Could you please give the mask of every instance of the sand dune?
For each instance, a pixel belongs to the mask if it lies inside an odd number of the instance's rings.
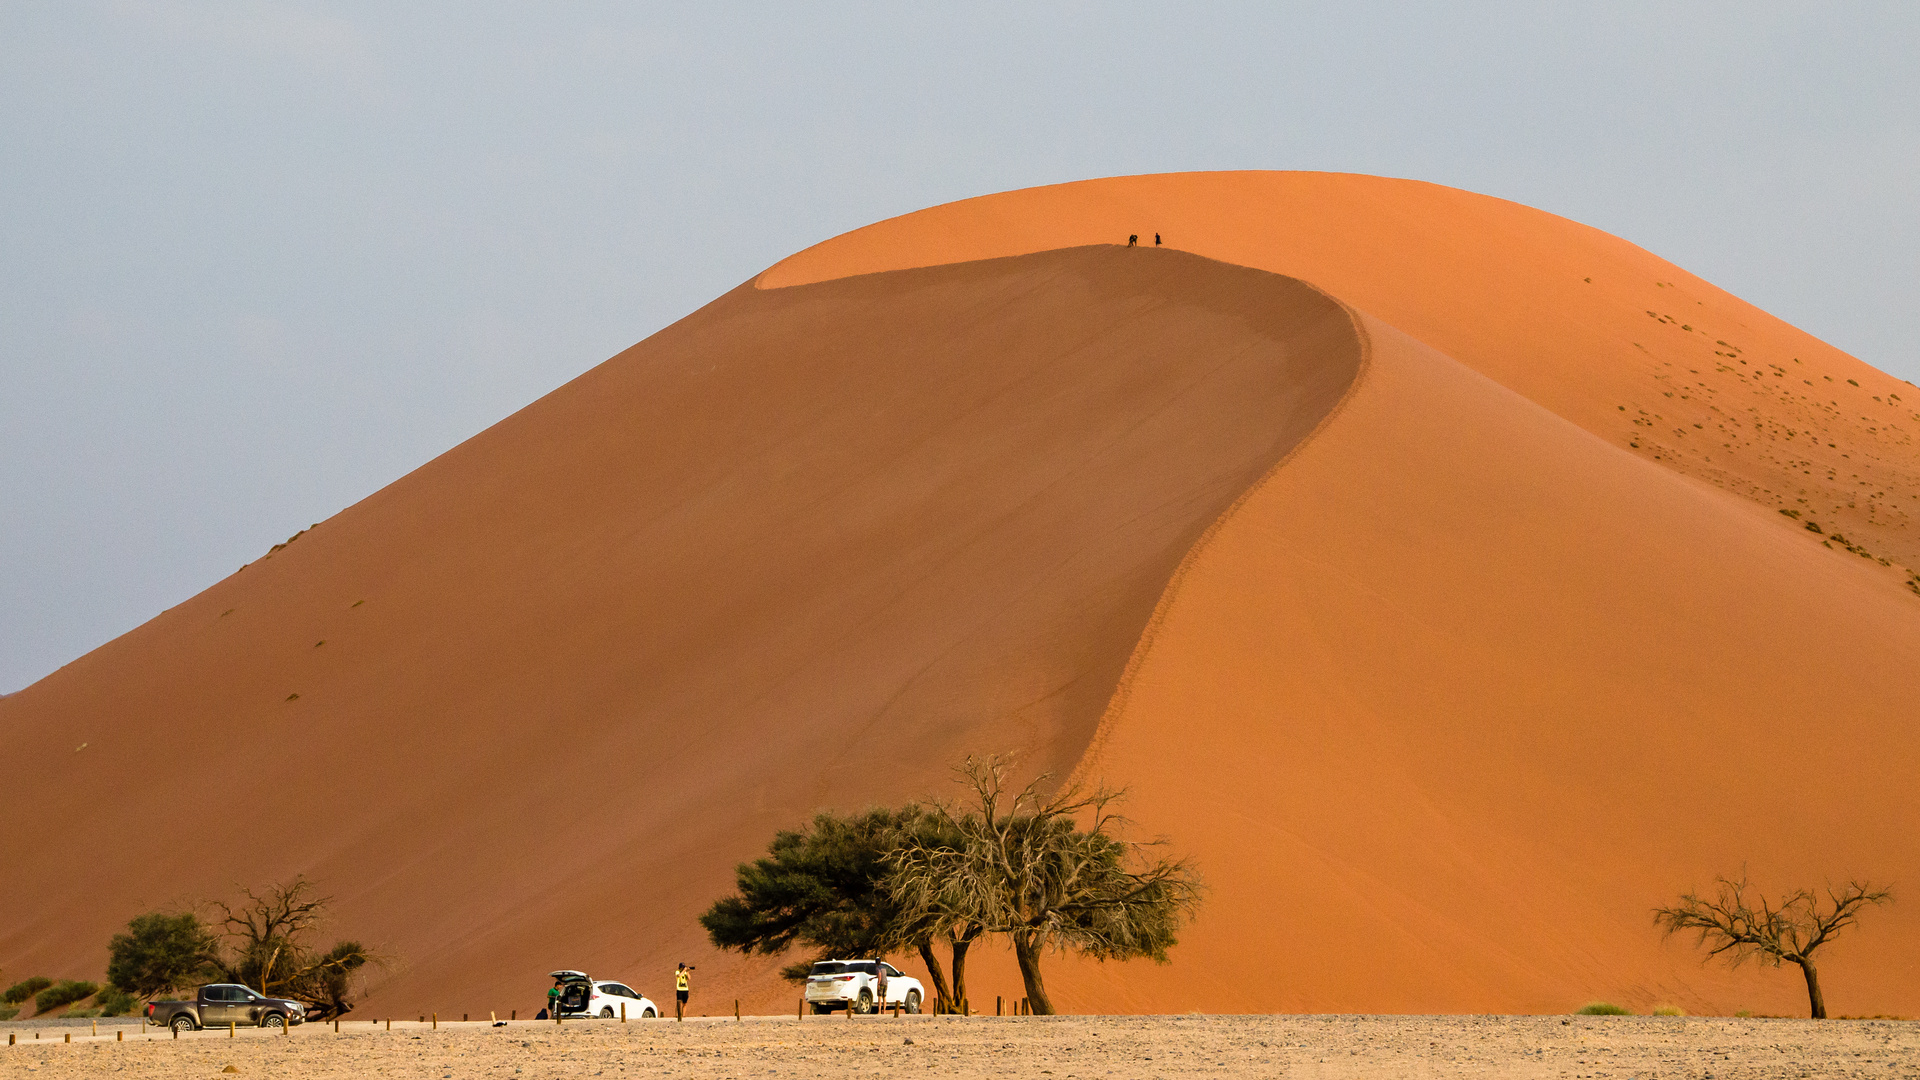
[[[703,999],[775,1011],[792,996],[767,962],[715,956],[691,920],[774,831],[820,808],[897,801],[939,789],[946,765],[968,751],[1019,751],[1026,767],[1130,786],[1134,816],[1200,860],[1214,893],[1169,966],[1060,963],[1049,982],[1067,1008],[1106,1011],[1560,1011],[1590,998],[1786,1012],[1803,999],[1792,976],[1711,968],[1651,931],[1650,906],[1743,862],[1769,884],[1857,874],[1916,881],[1912,675],[1920,658],[1914,398],[1920,394],[1620,240],[1524,207],[1418,183],[1316,174],[1204,174],[1097,181],[970,200],[877,224],[799,254],[150,623],[0,703],[1,780],[20,806],[74,806],[0,840],[0,968],[97,977],[111,930],[144,907],[304,871],[338,893],[340,922],[398,956],[368,1008],[451,1013],[531,1003],[553,965],[624,975],[658,998],[675,960],[699,962]],[[1835,1012],[1919,1012],[1920,914],[1899,904],[1832,951],[1827,994]],[[1015,993],[1003,958],[987,955],[976,985]],[[151,814],[181,826],[135,834],[109,827]],[[1179,252],[1111,246],[1159,230]]]

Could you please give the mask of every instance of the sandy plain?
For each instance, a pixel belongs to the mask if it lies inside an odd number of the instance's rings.
[[[0,1076],[253,1077],[518,1078],[621,1076],[727,1077],[892,1076],[1143,1078],[1187,1076],[1692,1078],[1920,1076],[1920,1025],[1907,1021],[1543,1016],[1183,1016],[1131,1017],[767,1019],[656,1022],[518,1023],[496,1029],[481,1022],[439,1025],[346,1023],[338,1034],[321,1024],[285,1035],[204,1033],[177,1040],[155,1034],[20,1043],[0,1056]]]

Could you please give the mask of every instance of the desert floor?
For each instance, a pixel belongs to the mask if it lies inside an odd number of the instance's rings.
[[[96,1039],[85,1026],[41,1028],[36,1041],[30,1024],[0,1025],[25,1040],[0,1051],[0,1076],[252,1077],[517,1078],[629,1076],[730,1077],[914,1076],[1104,1078],[1196,1076],[1479,1077],[1920,1077],[1920,1024],[1905,1021],[1533,1016],[1189,1016],[1144,1017],[962,1018],[764,1018],[637,1022],[521,1022],[497,1028],[482,1023],[376,1024],[311,1025],[286,1035],[201,1033],[175,1040],[162,1032],[123,1026],[123,1042],[103,1023]]]

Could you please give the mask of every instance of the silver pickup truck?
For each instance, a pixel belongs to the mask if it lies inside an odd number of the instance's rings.
[[[240,984],[208,984],[200,987],[194,1000],[149,1002],[145,1011],[146,1022],[182,1032],[233,1025],[280,1029],[305,1022],[304,1005],[292,1000],[266,997]]]

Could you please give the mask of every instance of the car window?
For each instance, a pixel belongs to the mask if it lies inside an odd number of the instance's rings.
[[[890,964],[883,964],[889,977],[900,977],[904,974],[899,970]]]
[[[635,999],[638,995],[630,988],[624,985],[615,983],[617,984],[607,984],[604,988],[606,991],[616,995]]]
[[[207,1000],[225,1002],[240,1000],[238,987],[221,985],[207,987]]]
[[[841,962],[816,962],[809,973],[815,976],[837,975],[846,973],[850,966]]]
[[[849,969],[855,972],[871,975],[877,974],[876,968],[876,964],[872,962],[862,962],[848,965]]]

